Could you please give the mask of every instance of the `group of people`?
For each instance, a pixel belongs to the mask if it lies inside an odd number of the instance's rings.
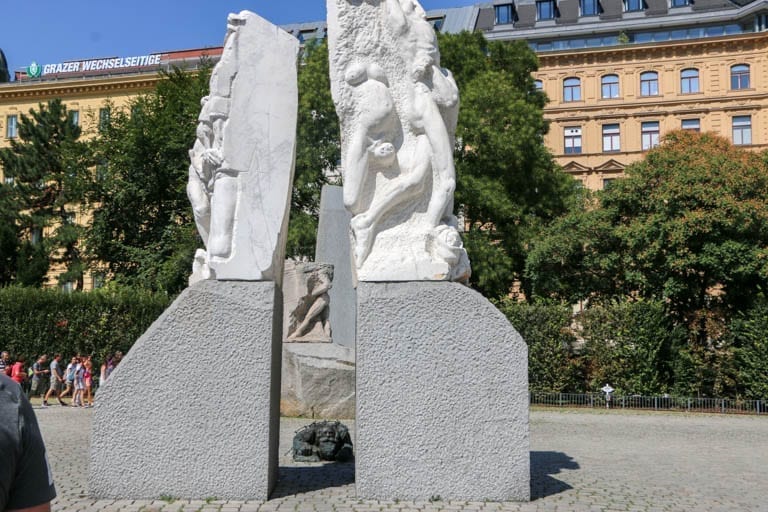
[[[94,373],[94,364],[91,356],[74,355],[65,368],[63,366],[61,353],[54,354],[49,363],[47,354],[40,355],[32,365],[27,368],[26,359],[22,354],[12,360],[9,352],[3,350],[0,354],[0,371],[20,385],[28,399],[38,396],[43,396],[43,408],[49,407],[49,399],[55,398],[61,406],[76,406],[84,408],[92,407],[94,394],[97,386],[104,383],[122,358],[121,351],[108,355],[100,368],[98,377]],[[72,403],[67,403],[62,399],[71,395]]]

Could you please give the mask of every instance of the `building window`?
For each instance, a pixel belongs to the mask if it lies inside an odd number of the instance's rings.
[[[739,65],[735,65],[731,67],[731,90],[747,89],[750,88],[750,70],[749,65],[741,64]]]
[[[659,89],[658,72],[645,72],[640,75],[640,92],[641,96],[655,96],[659,94]]]
[[[542,80],[537,80],[534,80],[534,85],[536,89],[536,90],[541,91],[543,90],[543,84]]]
[[[13,186],[15,182],[15,180],[13,176],[4,175],[4,184],[9,186]]]
[[[514,20],[514,15],[513,4],[512,3],[508,4],[499,5],[495,6],[495,24],[499,25],[508,24],[512,24]]]
[[[633,12],[642,11],[644,8],[644,4],[643,0],[624,0],[624,12]]]
[[[582,136],[581,127],[564,127],[564,154],[580,154],[582,151]]]
[[[440,31],[444,23],[445,17],[442,16],[438,17],[428,18],[427,20],[433,27],[436,32]]]
[[[689,5],[690,4],[689,0],[671,0],[671,7],[684,7]]]
[[[102,272],[97,272],[92,274],[92,286],[93,290],[103,288],[105,283],[105,274]]]
[[[17,116],[15,115],[9,115],[6,119],[6,138],[11,139],[18,137]]]
[[[602,184],[603,190],[608,190],[616,180],[616,178],[605,178],[602,180]]]
[[[696,93],[700,92],[699,87],[699,71],[696,69],[690,68],[692,69],[685,69],[681,71],[681,93],[686,94],[692,93]]]
[[[64,292],[67,293],[71,293],[73,292],[75,288],[74,284],[72,281],[68,282],[67,282],[60,285],[60,289]]]
[[[566,78],[563,83],[563,98],[565,102],[581,101],[580,78]]]
[[[105,130],[109,126],[110,122],[111,113],[109,108],[100,108],[99,111],[99,121],[98,128],[100,132]]]
[[[537,20],[550,20],[555,18],[555,9],[554,0],[536,0]]]
[[[32,228],[30,235],[30,240],[33,245],[37,245],[41,242],[43,237],[43,233],[42,228],[38,227],[34,227],[36,228]]]
[[[616,75],[606,75],[601,78],[601,97],[604,99],[619,98],[619,77]]]
[[[70,110],[68,113],[69,119],[72,125],[75,126],[79,126],[79,111],[77,110]]]
[[[648,150],[659,145],[659,121],[654,122],[643,122],[641,125],[641,138],[642,150]]]
[[[603,152],[616,152],[620,151],[620,129],[619,124],[607,124],[602,126],[603,148]]]
[[[736,145],[748,145],[752,144],[751,129],[751,116],[734,116],[732,119],[733,143]]]
[[[579,4],[580,6],[580,12],[581,16],[594,16],[599,15],[599,0],[580,0]]]
[[[688,130],[698,132],[700,132],[700,119],[683,119],[681,123],[681,128],[684,130]]]

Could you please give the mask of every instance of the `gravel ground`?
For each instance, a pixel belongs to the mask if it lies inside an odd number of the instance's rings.
[[[656,512],[667,511],[768,511],[768,417],[582,410],[532,410],[531,415],[531,445],[532,499],[531,503],[366,501],[356,499],[354,489],[354,464],[295,464],[288,453],[294,432],[312,420],[283,419],[281,423],[280,482],[269,502],[220,502],[213,497],[204,501],[175,500],[171,498],[157,501],[97,501],[87,496],[86,481],[92,411],[54,406],[36,411],[46,441],[59,495],[53,506],[53,511],[133,511],[160,512],[211,511],[234,512],[290,510],[300,512],[439,511],[573,511],[577,512],[620,511]],[[354,432],[354,421],[346,421],[347,426]]]

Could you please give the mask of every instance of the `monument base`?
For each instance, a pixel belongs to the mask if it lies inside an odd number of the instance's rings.
[[[281,416],[304,417],[316,419],[350,419],[355,417],[355,359],[354,350],[334,343],[284,343],[283,348],[283,356],[281,396]]]
[[[89,481],[90,494],[99,498],[126,499],[155,499],[165,496],[191,499],[266,500],[277,481],[282,314],[281,295],[273,282],[240,282],[202,281],[186,289],[136,343],[99,391],[94,414]]]
[[[358,498],[376,499],[502,501],[529,501],[530,485],[527,346],[505,317],[480,294],[460,284],[447,282],[362,283],[358,285],[357,351],[356,488]]]

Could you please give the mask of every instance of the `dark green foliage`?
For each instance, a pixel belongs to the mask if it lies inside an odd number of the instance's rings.
[[[16,213],[14,221],[18,229],[19,238],[31,239],[34,233],[46,233],[46,237],[38,241],[42,248],[24,249],[25,253],[16,259],[17,271],[25,277],[18,283],[36,285],[40,283],[47,270],[41,268],[40,254],[45,253],[49,264],[60,264],[66,269],[60,282],[75,282],[81,290],[85,264],[80,244],[83,228],[71,221],[81,203],[90,175],[88,146],[80,140],[81,129],[71,122],[66,108],[60,99],[54,99],[19,117],[18,138],[11,140],[11,147],[0,150],[0,162],[7,177],[14,178],[13,186],[0,197],[1,210],[13,209]]]
[[[731,380],[734,384],[736,395],[749,399],[768,399],[768,303],[763,299],[751,309],[734,317],[730,324],[730,333],[728,339],[728,344],[733,353],[733,372]]]
[[[524,42],[487,42],[481,33],[465,33],[455,35],[440,35],[440,44],[442,56],[441,65],[453,71],[461,92],[461,105],[457,130],[456,166],[457,172],[456,202],[470,228],[466,243],[473,269],[472,284],[488,297],[500,297],[507,294],[516,280],[522,280],[523,289],[528,290],[523,273],[527,246],[545,224],[565,210],[567,201],[573,190],[572,179],[557,169],[551,156],[542,141],[548,127],[542,112],[546,99],[544,94],[536,90],[531,73],[537,69],[537,58]]]
[[[673,364],[676,349],[686,344],[687,334],[683,326],[676,326],[666,313],[662,303],[651,301],[617,302],[590,307],[577,317],[582,327],[581,334],[584,339],[583,355],[588,363],[587,386],[588,391],[596,391],[609,382],[619,393],[648,395],[669,392],[674,385]]]
[[[531,304],[518,302],[505,298],[497,305],[521,335],[528,345],[529,372],[529,382],[530,390],[536,392],[575,392],[584,390],[580,358],[574,353],[573,349],[576,339],[570,327],[571,309],[563,305],[539,303]]]
[[[0,350],[7,350],[16,355],[25,355],[30,362],[40,354],[62,353],[66,356],[77,353],[93,355],[97,361],[102,361],[105,355],[116,350],[127,352],[134,343],[169,304],[168,296],[138,290],[120,289],[97,290],[87,294],[68,294],[57,290],[8,287],[0,290],[0,337],[3,341]]]
[[[303,257],[314,258],[321,188],[327,181],[325,172],[335,170],[341,158],[339,123],[331,96],[330,85],[327,40],[322,41],[312,40],[305,45],[298,77],[299,101],[297,129],[297,152],[286,253],[290,257]]]
[[[189,163],[188,152],[194,142],[201,98],[208,93],[209,68],[204,66],[197,74],[175,69],[163,77],[153,92],[136,98],[124,109],[111,109],[109,123],[102,127],[94,143],[95,160],[98,164],[89,199],[94,208],[92,225],[87,235],[88,247],[95,262],[121,283],[174,294],[185,288],[195,248],[202,247],[202,241],[197,239],[192,212],[186,193]]]

